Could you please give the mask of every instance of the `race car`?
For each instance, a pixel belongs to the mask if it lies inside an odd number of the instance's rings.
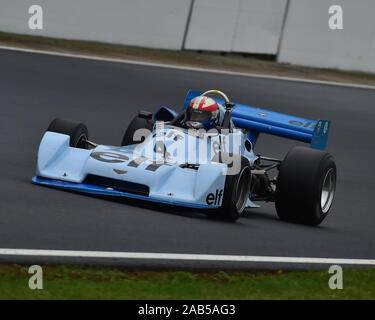
[[[33,183],[82,193],[136,199],[163,204],[201,209],[208,215],[229,221],[235,221],[243,214],[246,208],[259,208],[259,201],[274,202],[280,220],[309,225],[319,225],[327,215],[332,205],[335,192],[337,171],[334,159],[325,149],[330,127],[330,120],[311,120],[278,113],[231,102],[225,93],[217,90],[203,92],[190,90],[186,97],[182,112],[177,112],[167,107],[160,107],[156,113],[141,111],[133,118],[125,132],[120,146],[99,145],[89,140],[88,129],[83,123],[59,118],[52,121],[44,135],[39,147],[36,174],[32,179]],[[310,147],[295,146],[289,151],[283,160],[254,153],[254,149],[260,132],[310,143]]]

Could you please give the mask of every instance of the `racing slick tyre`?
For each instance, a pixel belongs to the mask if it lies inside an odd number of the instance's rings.
[[[88,129],[84,124],[77,121],[57,118],[52,121],[46,131],[49,131],[69,135],[70,137],[70,146],[83,149],[87,149],[87,143],[84,141],[88,140]]]
[[[229,221],[236,221],[241,215],[246,206],[247,201],[249,198],[251,179],[251,171],[248,159],[244,157],[240,157],[239,155],[233,155],[233,159],[232,163],[228,167],[232,167],[233,163],[241,163],[240,169],[238,173],[233,175],[227,175],[224,190],[222,205],[218,210],[217,217],[224,220]],[[237,159],[234,157],[238,157]]]
[[[121,146],[124,146],[133,144],[143,142],[148,135],[149,134],[150,134],[153,128],[152,114],[148,112],[144,111],[140,111],[138,115],[133,118],[128,127],[123,137],[121,144]],[[148,129],[143,132],[140,132],[140,137],[135,137],[135,132],[140,129]]]
[[[287,154],[280,166],[276,187],[275,202],[276,210],[278,215],[281,220],[297,223],[315,226],[320,224],[327,215],[331,207],[334,197],[336,182],[336,165],[333,158],[328,152],[302,147],[293,147]]]

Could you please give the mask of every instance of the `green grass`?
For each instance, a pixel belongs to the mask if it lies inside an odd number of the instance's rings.
[[[15,34],[3,32],[0,32],[0,44],[4,45],[43,50],[94,55],[110,58],[151,62],[214,69],[218,69],[226,71],[295,77],[305,79],[310,79],[348,83],[353,83],[375,85],[375,74],[371,73],[352,71],[343,71],[332,69],[323,69],[306,67],[280,63],[277,62],[275,56],[267,55],[205,51],[183,50],[165,50],[161,49],[145,48],[91,41],[74,40]]]
[[[0,299],[375,299],[375,269],[344,269],[344,290],[331,290],[328,286],[329,276],[328,271],[283,272],[281,270],[275,273],[249,273],[243,272],[227,273],[223,272],[207,273],[196,273],[177,271],[169,272],[165,271],[155,272],[148,271],[136,272],[126,272],[108,268],[101,268],[77,266],[51,266],[43,267],[43,290],[31,290],[28,286],[29,277],[28,268],[17,266],[0,266]]]

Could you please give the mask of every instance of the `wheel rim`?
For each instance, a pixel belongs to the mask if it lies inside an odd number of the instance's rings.
[[[236,208],[238,212],[242,212],[242,211],[246,205],[248,196],[248,192],[250,184],[250,179],[249,179],[247,174],[245,173],[250,169],[246,167],[244,168],[243,168],[237,181],[236,188]]]
[[[335,172],[333,168],[330,168],[327,172],[324,178],[322,187],[321,198],[321,209],[323,213],[327,213],[329,210],[332,204],[334,196],[335,190],[336,180],[336,176]]]

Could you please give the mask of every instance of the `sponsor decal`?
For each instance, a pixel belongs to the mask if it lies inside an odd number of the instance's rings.
[[[223,189],[217,189],[215,193],[209,193],[206,198],[206,203],[209,205],[218,205],[222,202],[221,201],[223,194]]]
[[[138,157],[128,163],[128,166],[133,167],[137,167],[144,162],[148,160],[148,158],[144,157]]]
[[[94,152],[89,155],[96,160],[103,162],[110,163],[122,163],[130,159],[129,158],[129,157],[125,155],[119,153],[111,152]],[[162,167],[164,165],[168,166],[172,165],[164,162],[160,163],[159,163],[152,161],[149,163],[145,169],[146,170],[155,172],[158,168]],[[128,166],[137,168],[138,166],[144,162],[149,161],[151,160],[145,157],[138,157],[127,164]],[[126,174],[127,172],[126,170],[114,169],[112,170],[118,174]]]
[[[113,163],[121,163],[126,161],[130,158],[125,155],[117,153],[111,152],[92,152],[90,155],[90,157],[94,158],[94,159],[102,162]]]
[[[309,122],[304,123],[304,122],[296,120],[289,120],[288,123],[294,125],[306,128],[314,129],[315,127],[315,125],[313,123]]]

